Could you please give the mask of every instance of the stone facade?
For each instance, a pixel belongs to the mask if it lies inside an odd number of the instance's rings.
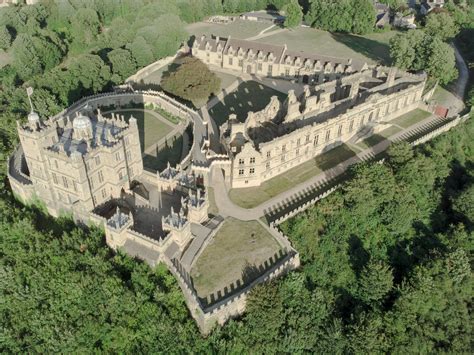
[[[425,75],[414,75],[398,71],[394,68],[384,68],[379,67],[352,74],[331,82],[313,86],[305,86],[303,94],[298,98],[292,90],[283,104],[274,96],[265,109],[259,112],[249,112],[245,122],[239,122],[234,115],[230,115],[228,122],[220,127],[221,141],[232,161],[229,179],[233,188],[258,186],[265,181],[313,158],[318,155],[359,136],[366,136],[376,133],[384,128],[384,123],[418,107],[421,101],[426,79]]]
[[[142,173],[143,169],[137,120],[132,117],[127,124],[122,117],[114,116],[110,119],[105,119],[98,110],[97,116],[87,109],[81,113],[76,112],[76,118],[64,117],[58,120],[43,120],[34,112],[30,113],[27,124],[17,126],[27,172],[37,198],[44,202],[49,212],[55,217],[64,212],[71,212],[84,216],[99,204],[111,198],[119,197],[122,189],[128,190],[131,181]],[[34,196],[23,196],[29,199]]]
[[[238,39],[202,36],[194,41],[192,48],[192,55],[200,59],[206,64],[249,74],[254,74],[259,76],[274,77],[293,79],[305,84],[324,83],[367,68],[367,64],[349,59],[331,57],[305,52],[289,51],[287,46],[273,45]]]

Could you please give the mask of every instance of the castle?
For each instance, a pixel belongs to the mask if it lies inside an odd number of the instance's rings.
[[[253,286],[299,266],[299,256],[285,237],[274,229],[281,251],[261,270],[262,274],[249,284],[230,288],[204,299],[197,295],[189,274],[192,263],[185,264],[182,260],[195,260],[215,234],[216,227],[209,215],[210,204],[208,189],[217,183],[214,174],[223,172],[228,186],[236,189],[259,185],[341,144],[363,139],[384,129],[389,121],[418,107],[422,101],[426,78],[425,74],[410,74],[399,70],[354,61],[286,50],[286,46],[276,46],[242,40],[202,37],[193,43],[192,54],[212,67],[258,76],[290,80],[301,88],[301,92],[289,90],[283,103],[275,95],[262,111],[248,113],[246,118],[240,122],[234,114],[215,131],[211,120],[160,92],[127,90],[86,97],[52,118],[41,118],[32,108],[26,123],[18,123],[20,144],[9,159],[8,174],[13,192],[24,202],[40,200],[51,215],[71,214],[77,222],[97,224],[105,229],[106,241],[109,246],[145,260],[152,266],[162,261],[178,280],[189,309],[203,332],[208,332],[215,322],[222,323],[244,311],[246,296]],[[180,163],[157,172],[144,170],[142,139],[137,119],[102,112],[101,108],[114,106],[119,108],[131,103],[168,112],[187,122],[175,130],[182,135],[187,124],[192,126],[191,146],[182,151]]]
[[[411,74],[392,68],[369,65],[363,63],[306,53],[289,51],[285,46],[276,46],[250,41],[203,36],[193,43],[192,54],[211,66],[233,71],[289,80],[304,85],[303,92],[297,96],[293,90],[289,91],[286,100],[281,104],[275,95],[261,112],[249,112],[245,121],[241,122],[232,113],[220,128],[220,142],[231,163],[219,166],[224,170],[226,180],[232,188],[242,188],[261,185],[265,181],[282,173],[348,141],[355,141],[377,133],[387,127],[387,122],[420,106],[426,81],[426,74]]]
[[[231,187],[236,188],[256,186],[267,180],[346,142],[374,134],[386,128],[387,122],[418,107],[421,100],[426,78],[424,75],[415,75],[399,72],[394,68],[386,70],[379,68],[346,76],[341,79],[312,87],[306,85],[302,94],[298,98],[292,90],[283,104],[274,96],[265,109],[259,112],[249,112],[245,122],[239,122],[234,114],[230,116],[228,122],[221,127],[221,141],[232,161],[230,173]]]

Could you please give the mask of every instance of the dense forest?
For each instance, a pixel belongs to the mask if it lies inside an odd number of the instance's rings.
[[[103,231],[96,229],[85,230],[75,226],[69,218],[54,219],[47,216],[39,204],[24,206],[13,197],[6,178],[6,160],[17,142],[15,120],[23,118],[28,109],[25,86],[35,87],[35,103],[42,116],[55,113],[81,96],[110,88],[141,67],[176,50],[186,35],[183,24],[220,11],[241,11],[242,1],[185,0],[167,1],[50,1],[40,5],[0,9],[0,43],[15,59],[0,71],[0,299],[1,353],[38,352],[162,352],[173,353],[200,352],[265,353],[288,352],[345,353],[388,352],[426,353],[433,352],[470,353],[472,339],[472,264],[474,216],[474,118],[416,149],[406,144],[395,145],[389,150],[384,164],[368,163],[352,168],[352,178],[340,189],[304,213],[281,226],[302,255],[301,269],[275,281],[256,288],[250,297],[246,314],[203,338],[189,314],[176,281],[163,265],[152,270],[145,264],[121,254],[113,254],[105,244]],[[274,0],[272,6],[284,6],[285,2]],[[258,2],[249,1],[248,11]]]

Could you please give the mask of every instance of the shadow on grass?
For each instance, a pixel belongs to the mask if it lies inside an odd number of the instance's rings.
[[[183,144],[183,137],[181,136],[176,138],[171,142],[166,142],[164,146],[158,149],[154,153],[156,154],[144,154],[143,161],[144,169],[151,172],[155,172],[164,170],[169,162],[171,166],[176,166],[180,161],[182,152]]]
[[[383,43],[363,37],[349,34],[335,33],[330,33],[333,39],[345,45],[351,49],[373,60],[381,63],[385,65],[390,65],[391,61],[389,53],[389,47],[387,44]]]

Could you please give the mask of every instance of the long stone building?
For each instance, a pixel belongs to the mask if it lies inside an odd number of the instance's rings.
[[[387,122],[418,107],[421,101],[426,79],[425,75],[414,75],[398,71],[394,68],[378,68],[368,69],[321,85],[305,86],[303,94],[298,98],[292,90],[283,104],[274,96],[265,109],[259,112],[249,112],[245,122],[239,122],[234,115],[230,115],[229,119],[221,128],[221,141],[231,160],[231,166],[227,177],[233,188],[238,188],[255,186],[347,141],[372,135],[387,127]]]
[[[307,52],[289,51],[286,45],[273,45],[251,41],[231,38],[211,37],[202,36],[194,41],[192,48],[192,55],[200,59],[206,64],[249,74],[254,74],[258,76],[291,78],[305,84],[319,84],[336,79],[349,74],[369,68],[367,64],[358,61],[327,56]]]

